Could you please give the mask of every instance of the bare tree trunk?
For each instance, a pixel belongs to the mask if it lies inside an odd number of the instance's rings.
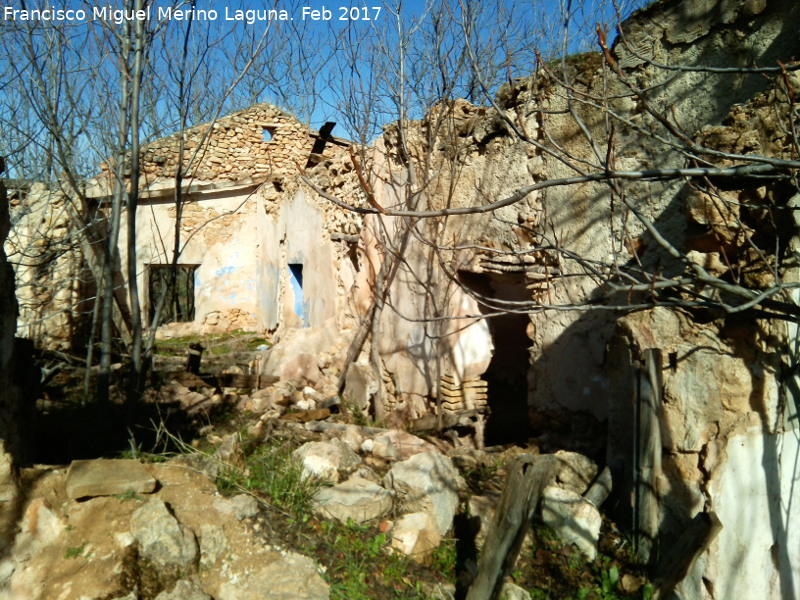
[[[98,382],[98,401],[102,404],[107,404],[110,397],[111,371],[114,331],[113,309],[115,285],[115,277],[119,260],[118,242],[119,238],[124,187],[124,179],[126,158],[125,153],[129,128],[128,99],[130,94],[127,75],[124,71],[120,77],[120,93],[117,140],[117,147],[111,172],[115,178],[111,202],[111,211],[108,234],[106,239],[107,259],[103,264],[103,295],[101,319],[101,355]],[[129,48],[124,48],[123,52],[129,52]]]
[[[135,20],[133,26],[133,57],[131,77],[132,86],[130,109],[131,151],[131,180],[127,206],[127,278],[132,319],[131,365],[126,400],[126,417],[130,431],[135,421],[137,405],[142,394],[146,370],[143,363],[142,345],[142,319],[138,288],[136,227],[140,174],[140,111],[141,83],[143,72],[143,60],[145,37],[145,26],[143,20]],[[142,10],[145,0],[134,0],[134,11]]]

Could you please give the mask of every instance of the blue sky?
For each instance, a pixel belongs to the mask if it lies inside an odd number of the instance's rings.
[[[216,20],[188,22],[177,18],[157,25],[158,7],[189,7],[171,0],[154,0],[150,13],[150,25],[157,30],[150,48],[148,82],[155,97],[146,110],[142,130],[146,138],[162,137],[179,129],[176,86],[182,72],[192,74],[190,91],[185,95],[189,126],[209,120],[219,107],[222,115],[260,101],[276,104],[318,129],[326,120],[338,123],[333,134],[367,142],[401,114],[397,104],[402,99],[406,118],[417,118],[443,98],[464,97],[475,103],[486,103],[483,86],[492,93],[506,80],[531,74],[536,66],[536,49],[548,60],[562,53],[564,12],[569,5],[570,23],[567,53],[596,49],[595,23],[602,23],[612,32],[616,18],[611,0],[566,1],[554,0],[438,0],[426,3],[422,0],[348,2],[311,0],[282,0],[266,4],[252,0],[197,0],[196,9],[216,12]],[[114,58],[113,27],[90,20],[95,7],[123,8],[122,0],[100,2],[27,0],[26,8],[83,9],[88,19],[82,23],[36,22],[32,38],[11,21],[0,20],[0,43],[15,60],[0,68],[0,80],[17,80],[16,85],[0,88],[0,116],[8,129],[0,132],[0,153],[22,152],[35,127],[36,114],[22,110],[26,94],[48,94],[55,100],[80,104],[60,111],[60,121],[72,127],[78,146],[82,135],[95,143],[98,138],[91,131],[108,131],[113,118],[115,87],[119,75]],[[248,23],[229,19],[239,10],[262,10],[270,8],[283,9],[292,20]],[[36,84],[26,68],[24,46],[31,38],[40,46],[32,53],[46,71],[47,90]],[[220,103],[235,75],[248,61],[261,41],[261,49],[254,64],[229,97]],[[1,8],[22,9],[23,0],[6,0]],[[627,0],[624,16],[644,0]],[[467,37],[476,58],[463,52]],[[188,30],[187,55],[183,57],[182,48]],[[52,46],[53,33],[62,41]],[[339,20],[343,17],[357,16],[359,20]],[[97,164],[95,157],[86,157],[87,162]]]

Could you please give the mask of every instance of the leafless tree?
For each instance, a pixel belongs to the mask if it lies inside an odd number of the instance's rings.
[[[290,70],[298,49],[266,42],[290,38],[293,32],[278,29],[271,21],[264,27],[232,27],[221,19],[194,18],[195,3],[175,2],[170,8],[188,12],[188,19],[158,18],[157,7],[144,0],[131,0],[116,8],[132,16],[149,9],[150,18],[68,21],[29,20],[7,21],[0,34],[19,59],[3,63],[5,87],[0,108],[3,152],[8,155],[11,175],[29,182],[42,182],[65,199],[63,211],[68,213],[72,227],[67,237],[38,226],[24,260],[28,266],[79,246],[92,268],[98,289],[94,320],[100,327],[99,399],[108,399],[112,357],[122,350],[130,358],[129,403],[132,407],[141,390],[156,327],[146,337],[137,281],[136,240],[136,212],[139,202],[142,151],[147,141],[204,121],[213,121],[223,112],[278,90],[275,78],[259,86],[252,67],[257,64],[267,72],[274,64]],[[175,181],[175,202],[180,218],[185,184],[192,179],[205,147],[201,145],[190,152],[181,146]],[[108,201],[99,206],[86,195],[87,182],[106,190]],[[176,232],[171,261],[176,265],[183,246]],[[127,240],[127,265],[120,265],[120,239]],[[92,363],[93,343],[88,343],[88,364]],[[59,244],[42,244],[50,237]],[[92,16],[92,6],[85,5],[86,13]],[[250,92],[242,93],[239,88],[246,85]],[[120,236],[122,222],[127,230]],[[39,251],[47,245],[49,254]],[[302,43],[302,35],[292,41]]]

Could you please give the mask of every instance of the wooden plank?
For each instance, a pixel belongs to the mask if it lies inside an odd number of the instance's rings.
[[[636,531],[635,529],[637,559],[643,564],[649,563],[655,554],[660,515],[657,488],[657,481],[661,471],[661,459],[662,447],[660,431],[661,398],[662,392],[661,351],[657,349],[647,349],[645,353],[643,365],[639,372],[639,388],[637,430],[635,498]]]
[[[357,426],[348,424],[334,423],[320,421],[318,422],[312,422],[306,427],[310,431],[323,433],[328,432],[333,432],[342,433],[354,429],[360,433],[361,435],[368,436],[376,435],[390,431],[389,429],[375,427]]]
[[[473,420],[482,415],[486,411],[470,410],[464,411],[452,411],[443,412],[441,416],[441,427],[445,429],[460,426],[469,426],[474,424]],[[410,432],[416,432],[431,431],[437,428],[439,421],[439,416],[435,415],[428,415],[413,421],[410,428]]]
[[[326,408],[324,409],[320,409],[296,412],[290,413],[286,413],[279,417],[280,420],[290,422],[306,423],[312,421],[319,421],[328,418],[331,414],[331,410]]]
[[[247,388],[250,389],[260,389],[268,387],[281,379],[275,376],[252,375],[224,373],[217,376],[221,387]]]
[[[158,373],[167,381],[173,381],[183,386],[191,389],[195,389],[207,387],[216,388],[219,386],[215,376],[206,374],[198,375],[184,371],[172,371],[170,372],[162,372]]]
[[[227,373],[219,375],[207,373],[202,373],[198,375],[184,371],[177,371],[176,370],[159,372],[164,379],[168,381],[175,381],[187,387],[209,387],[222,388],[227,387],[238,388],[261,389],[280,381],[278,377],[272,376],[247,375]]]
[[[498,596],[505,578],[512,569],[544,488],[554,480],[558,471],[559,463],[554,455],[535,456],[528,454],[521,454],[516,457],[509,468],[508,478],[498,508],[487,535],[485,543],[480,555],[477,575],[467,593],[466,600],[495,600]]]
[[[702,512],[697,514],[672,548],[666,553],[658,565],[655,578],[656,590],[652,600],[657,600],[668,597],[675,588],[688,574],[699,556],[706,551],[723,527],[718,517],[712,512]]]

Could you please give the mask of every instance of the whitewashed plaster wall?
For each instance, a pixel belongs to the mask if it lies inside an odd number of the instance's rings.
[[[786,357],[774,352],[774,340],[786,331],[781,322],[760,322],[737,328],[721,328],[719,324],[698,325],[684,313],[658,308],[627,316],[619,322],[613,356],[621,350],[624,357],[609,364],[614,376],[610,414],[609,464],[625,462],[628,469],[632,466],[633,429],[632,406],[627,400],[635,391],[634,371],[627,367],[648,348],[662,349],[663,397],[660,405],[662,468],[656,479],[660,511],[660,538],[662,556],[688,523],[700,511],[713,511],[722,523],[721,531],[678,588],[679,597],[685,600],[724,600],[741,597],[765,599],[796,598],[800,589],[800,546],[796,538],[800,519],[798,484],[800,480],[800,439],[796,403],[780,381]],[[621,490],[628,489],[623,476],[614,484]]]
[[[475,300],[437,266],[424,245],[411,243],[404,249],[402,262],[395,273],[380,320],[376,341],[383,364],[392,379],[399,400],[406,403],[407,417],[418,417],[427,413],[426,399],[436,397],[439,389],[439,379],[444,375],[451,375],[456,382],[479,377],[487,370],[493,354],[494,345],[486,320],[466,317],[480,314],[480,308]],[[385,241],[385,229],[378,224],[378,219],[367,218],[362,237],[367,249],[367,259],[371,267],[360,272],[354,287],[363,296],[371,294],[375,284],[375,278],[385,257],[372,242],[377,238]],[[393,219],[383,217],[384,226]]]
[[[708,551],[704,576],[715,583],[713,599],[721,599],[749,597],[770,600],[797,598],[800,593],[800,500],[798,487],[800,483],[800,430],[795,426],[779,434],[765,434],[760,427],[728,439],[725,449],[727,460],[710,489],[716,513],[724,527]],[[687,597],[700,598],[703,587],[697,576],[683,584]]]
[[[288,264],[303,264],[303,310],[306,324],[311,327],[321,326],[332,317],[341,318],[347,299],[340,294],[340,278],[344,277],[353,280],[355,268],[337,252],[326,226],[323,213],[310,199],[306,191],[300,190],[288,201],[282,203],[270,214],[258,210],[259,237],[262,249],[261,258],[258,265],[259,317],[266,329],[274,330],[282,323],[297,326],[301,325],[294,312],[294,295],[291,287],[288,270]]]
[[[466,260],[456,252],[439,252],[423,240],[432,240],[441,231],[439,222],[425,220],[414,222],[402,217],[374,215],[366,217],[359,245],[364,265],[357,275],[353,289],[353,303],[363,318],[378,292],[377,280],[382,264],[393,256],[398,258],[396,266],[387,276],[390,283],[378,326],[373,338],[401,405],[393,408],[403,411],[406,419],[421,416],[430,410],[425,400],[436,397],[442,375],[451,375],[457,383],[467,378],[478,378],[485,372],[492,358],[494,346],[487,323],[482,319],[465,317],[482,314],[477,303],[452,276]],[[376,144],[374,169],[377,174],[373,183],[374,198],[381,206],[394,208],[403,206],[403,198],[408,190],[400,174],[391,170],[383,140]],[[452,231],[458,231],[470,219],[459,219],[449,223]],[[419,208],[424,208],[426,199],[421,197]],[[442,267],[446,262],[450,271]]]
[[[256,330],[260,328],[257,294],[257,266],[262,256],[258,224],[255,215],[258,203],[252,189],[245,189],[192,196],[184,203],[180,232],[182,250],[177,262],[181,265],[198,265],[195,274],[195,325],[208,331],[241,329]],[[175,238],[175,205],[169,200],[141,201],[137,211],[137,281],[144,308],[148,301],[147,266],[151,264],[171,264],[173,243]],[[121,265],[127,263],[127,240],[126,219],[123,218],[120,243]]]

